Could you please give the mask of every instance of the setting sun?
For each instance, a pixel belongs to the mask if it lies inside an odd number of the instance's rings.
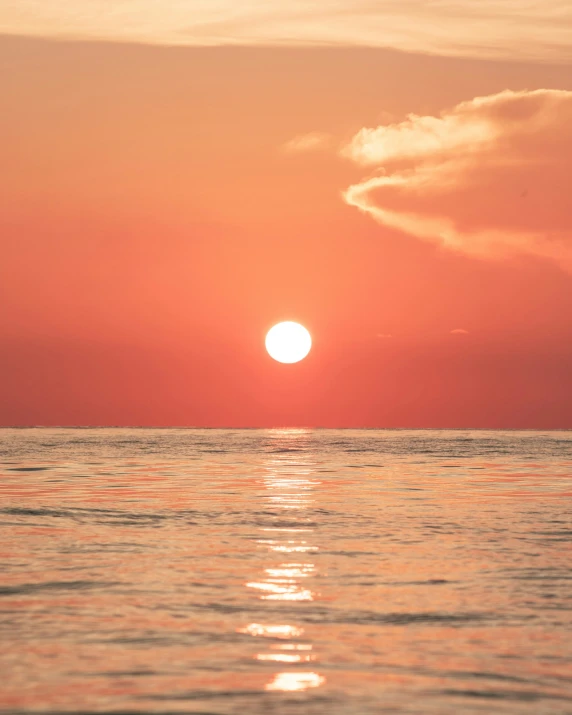
[[[305,327],[295,322],[287,321],[278,324],[271,328],[267,334],[265,343],[267,351],[272,358],[278,362],[290,364],[298,362],[305,358],[310,351],[312,343],[310,334]]]

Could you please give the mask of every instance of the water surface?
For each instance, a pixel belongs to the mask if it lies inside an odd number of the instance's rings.
[[[572,568],[572,433],[453,431],[48,429],[0,430],[0,640],[0,713],[73,712],[322,715],[400,713],[435,715],[486,713],[572,714]]]

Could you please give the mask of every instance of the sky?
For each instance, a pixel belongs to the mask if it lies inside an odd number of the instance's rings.
[[[459,0],[295,1],[181,0],[167,4],[154,0],[0,0],[0,377],[0,425],[74,425],[572,428],[572,208],[568,191],[572,161],[572,7],[568,1]],[[281,365],[265,354],[264,335],[280,320],[298,320],[312,332],[313,350],[301,364]]]

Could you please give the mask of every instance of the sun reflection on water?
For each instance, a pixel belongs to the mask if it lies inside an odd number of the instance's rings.
[[[264,491],[262,497],[266,503],[266,507],[278,521],[286,518],[295,524],[260,527],[265,536],[256,540],[257,544],[275,558],[281,554],[299,554],[296,561],[274,561],[267,566],[260,577],[245,584],[247,588],[254,590],[262,601],[295,602],[313,602],[318,594],[312,589],[308,580],[316,575],[317,569],[311,558],[320,549],[312,540],[314,529],[308,525],[309,519],[304,512],[313,507],[315,500],[314,493],[320,482],[312,478],[315,472],[306,455],[301,454],[306,437],[306,431],[273,431],[273,453],[266,463],[266,471],[262,480]],[[267,639],[277,638],[287,642],[269,645],[268,651],[256,653],[254,659],[263,663],[277,663],[294,666],[316,660],[312,643],[294,642],[303,635],[304,630],[294,625],[264,625],[252,623],[239,632]],[[293,671],[276,673],[264,689],[270,691],[302,691],[323,685],[326,679],[317,673]],[[289,516],[281,515],[280,510],[289,510]]]
[[[321,686],[325,682],[325,678],[314,672],[285,672],[276,674],[273,681],[266,685],[266,690],[273,691],[273,690],[284,691],[301,691]]]
[[[315,656],[308,654],[264,653],[266,654],[257,654],[255,659],[262,661],[272,661],[288,663],[310,662],[315,660]]]
[[[238,632],[250,635],[255,637],[258,636],[270,638],[284,638],[284,639],[301,637],[305,630],[289,625],[265,625],[253,623],[242,629],[238,629]]]

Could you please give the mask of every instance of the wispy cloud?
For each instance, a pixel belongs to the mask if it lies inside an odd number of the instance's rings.
[[[458,328],[459,329],[454,329],[449,332],[453,335],[468,335],[469,333],[470,332],[464,329]]]
[[[427,0],[271,0],[114,0],[1,0],[0,5],[0,32],[39,36],[108,39],[178,45],[217,45],[221,44],[276,45],[316,44],[384,47],[435,54],[562,61],[572,61],[572,4],[567,0]]]
[[[352,186],[345,193],[346,202],[369,214],[381,224],[456,251],[483,257],[499,257],[520,254],[530,254],[553,259],[572,271],[572,216],[568,189],[572,163],[572,92],[542,89],[537,91],[505,92],[470,100],[443,112],[437,117],[411,115],[403,122],[359,131],[342,153],[359,164],[376,168],[375,174]]]
[[[284,144],[282,148],[284,152],[294,154],[311,152],[326,149],[330,144],[332,139],[331,135],[320,132],[313,132],[297,136]]]

